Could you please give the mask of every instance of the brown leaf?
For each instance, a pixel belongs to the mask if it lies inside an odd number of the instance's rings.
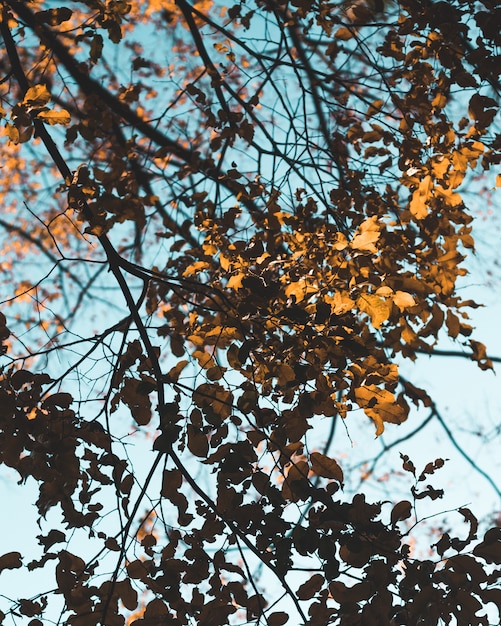
[[[40,23],[45,23],[51,26],[57,26],[61,24],[70,19],[73,13],[69,8],[65,7],[60,7],[37,12],[35,15],[36,20]]]
[[[23,566],[22,559],[22,555],[18,552],[10,552],[5,554],[0,557],[0,572],[6,569],[17,569]]]
[[[343,483],[344,478],[342,469],[337,462],[329,457],[318,452],[314,452],[310,455],[311,469],[316,475],[336,480],[340,483]]]
[[[187,424],[187,433],[188,439],[187,444],[190,452],[196,456],[206,458],[208,453],[209,446],[207,437],[200,429],[196,427],[191,424]]]
[[[407,519],[411,516],[412,510],[412,506],[411,502],[405,500],[401,501],[394,506],[391,513],[391,523],[393,527],[398,521],[402,521]]]
[[[309,580],[301,585],[298,589],[296,593],[298,599],[303,600],[308,600],[314,597],[317,592],[321,589],[325,582],[324,577],[320,574],[313,574]]]
[[[289,615],[284,612],[275,612],[267,616],[267,622],[268,626],[282,626],[287,623],[289,619]]]
[[[44,546],[45,551],[48,551],[54,544],[66,541],[66,537],[64,533],[56,529],[52,529],[46,537],[41,535],[37,536],[39,543]]]
[[[123,603],[126,609],[133,611],[137,608],[138,604],[138,595],[136,590],[132,586],[131,581],[127,578],[123,580],[116,583],[118,592]]]

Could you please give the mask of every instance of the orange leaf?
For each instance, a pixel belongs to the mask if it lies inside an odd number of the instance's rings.
[[[50,125],[59,125],[57,124],[65,125],[69,124],[71,120],[70,114],[66,110],[63,109],[59,110],[51,110],[41,111],[36,115],[37,119],[40,119]]]
[[[23,104],[35,108],[40,108],[44,106],[49,102],[51,98],[50,93],[44,85],[37,85],[32,87],[27,90],[23,100]]]

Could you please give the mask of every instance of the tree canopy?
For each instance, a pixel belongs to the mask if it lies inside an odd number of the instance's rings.
[[[434,397],[400,373],[401,363],[435,351],[440,337],[449,336],[482,371],[494,367],[485,346],[476,339],[467,313],[479,305],[457,289],[474,246],[468,196],[479,176],[493,181],[500,158],[499,124],[501,9],[495,0],[403,1],[247,0],[228,5],[217,0],[84,1],[2,0],[1,114],[2,279],[0,411],[0,462],[17,473],[21,489],[35,488],[37,554],[15,546],[0,556],[0,577],[19,576],[23,587],[0,598],[2,624],[221,626],[225,624],[340,626],[488,624],[501,618],[501,527],[479,532],[476,514],[464,506],[457,512],[468,530],[441,530],[423,553],[413,549],[413,532],[419,528],[418,503],[442,497],[433,480],[445,461],[431,458],[423,467],[403,453],[400,467],[411,487],[405,500],[369,502],[364,492],[342,491],[348,479],[333,446],[336,425],[363,420],[376,437],[410,419],[423,420],[411,407],[425,407],[431,417],[438,413]]]

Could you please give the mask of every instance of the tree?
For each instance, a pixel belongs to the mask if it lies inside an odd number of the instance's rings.
[[[443,531],[424,558],[411,551],[410,536],[419,522],[416,503],[442,495],[428,480],[445,462],[434,458],[420,471],[405,454],[401,466],[412,482],[409,500],[369,503],[363,493],[343,494],[344,471],[332,452],[335,425],[363,412],[377,437],[407,420],[412,403],[439,412],[430,394],[399,375],[399,363],[433,351],[443,333],[455,339],[482,370],[493,367],[484,345],[473,338],[467,312],[478,305],[457,291],[467,253],[474,248],[472,221],[463,192],[476,172],[488,173],[500,160],[500,140],[496,133],[501,10],[494,0],[384,3],[311,1],[237,3],[231,6],[203,0],[192,5],[185,0],[58,2],[3,0],[2,114],[3,284],[11,295],[1,304],[0,335],[5,354],[0,386],[1,416],[0,460],[28,486],[36,484],[40,555],[23,554],[15,548],[0,556],[0,570],[19,570],[26,581],[35,576],[38,590],[5,600],[1,623],[180,625],[267,624],[487,624],[500,605],[501,528],[494,526],[477,539],[478,522],[472,510],[458,509],[469,529],[465,536]]]

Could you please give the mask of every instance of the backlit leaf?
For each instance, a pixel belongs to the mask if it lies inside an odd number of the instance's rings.
[[[396,306],[402,311],[408,308],[417,305],[412,295],[407,292],[397,290],[393,296],[393,301]]]
[[[418,220],[424,219],[428,214],[430,200],[433,188],[433,181],[431,175],[426,175],[419,183],[418,188],[413,192],[409,207],[411,214]]]
[[[378,330],[384,322],[388,320],[391,312],[391,301],[385,299],[373,294],[362,294],[357,300],[357,305],[360,310],[369,315],[372,325]]]
[[[27,90],[23,100],[23,104],[35,108],[39,108],[43,107],[50,101],[51,97],[50,93],[45,85],[38,85],[31,87]]]
[[[41,111],[37,113],[37,118],[51,125],[59,125],[57,124],[65,125],[69,124],[71,120],[71,116],[67,111],[63,110],[47,110],[45,111]]]
[[[352,249],[368,251],[374,253],[378,251],[374,244],[380,238],[380,227],[377,222],[377,218],[373,217],[362,224],[359,229],[360,232],[354,237],[350,245]]]
[[[329,457],[318,452],[314,452],[310,454],[311,469],[316,475],[331,479],[334,479],[341,483],[342,483],[344,479],[342,470],[338,463],[333,459],[329,458]]]

